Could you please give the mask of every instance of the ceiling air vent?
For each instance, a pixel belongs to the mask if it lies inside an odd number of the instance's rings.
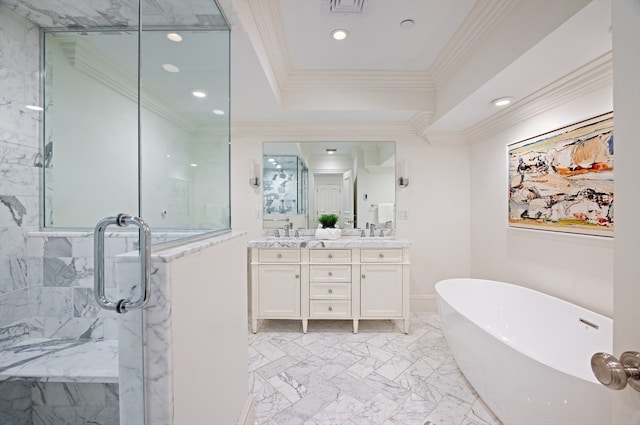
[[[334,14],[359,14],[363,13],[364,3],[365,5],[366,0],[326,0],[329,6],[329,13]]]

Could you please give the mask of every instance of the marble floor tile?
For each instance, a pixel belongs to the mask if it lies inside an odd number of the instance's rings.
[[[468,383],[456,365],[440,327],[440,319],[436,313],[411,313],[410,334],[406,335],[401,330],[402,323],[393,321],[362,321],[358,334],[352,334],[351,321],[310,321],[307,335],[302,333],[297,321],[260,321],[258,334],[249,333],[249,385],[256,402],[256,425],[375,425],[501,425]]]

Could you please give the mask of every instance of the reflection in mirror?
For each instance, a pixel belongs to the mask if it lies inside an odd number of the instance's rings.
[[[270,155],[263,158],[263,168],[264,172],[263,179],[264,184],[263,191],[263,205],[265,217],[265,222],[271,222],[277,227],[281,224],[290,223],[293,228],[306,227],[307,207],[308,170],[302,158],[296,155]]]
[[[263,225],[264,229],[281,228],[288,224],[293,228],[318,228],[317,218],[322,214],[333,213],[340,217],[338,227],[345,229],[368,228],[371,223],[377,228],[395,229],[395,142],[265,142],[263,146]]]

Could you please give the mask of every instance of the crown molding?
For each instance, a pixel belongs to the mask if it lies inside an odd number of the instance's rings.
[[[231,129],[232,140],[238,138],[257,138],[263,141],[368,141],[395,140],[399,137],[417,137],[414,128],[407,122],[388,122],[384,123],[372,122],[351,122],[347,123],[325,122],[282,122],[278,123],[258,122],[232,122]]]
[[[610,51],[562,78],[548,85],[529,96],[515,103],[510,107],[466,129],[464,133],[471,142],[481,139],[485,136],[498,132],[553,109],[561,105],[577,99],[589,93],[613,84],[613,57]]]
[[[469,145],[469,140],[465,134],[461,132],[428,132],[425,134],[425,138],[429,144],[434,145]]]
[[[518,6],[519,0],[478,0],[473,7],[459,28],[435,60],[433,65],[429,69],[435,86],[442,86],[453,73],[453,70],[459,68],[484,41],[495,28],[496,24],[504,19],[513,10]]]
[[[285,85],[292,68],[289,59],[289,51],[283,31],[284,25],[281,19],[281,14],[278,1],[252,0],[241,0],[237,3],[245,3],[249,6],[250,16],[240,16],[244,26],[247,27],[247,19],[251,20],[253,25],[248,26],[255,31],[249,31],[254,47],[258,52],[258,57],[263,59],[261,61],[263,68],[268,68],[267,74],[273,76],[275,87],[272,85],[273,90],[281,91]]]
[[[397,71],[375,70],[342,71],[334,70],[327,70],[325,71],[292,71],[288,77],[286,82],[285,89],[290,89],[314,87],[349,88],[386,89],[400,89],[433,90],[434,86],[433,82],[429,74],[425,71]]]
[[[357,98],[366,98],[366,93],[379,100],[389,98],[388,90],[405,90],[409,100],[406,105],[398,105],[398,97],[393,99],[391,109],[414,109],[417,104],[423,108],[429,107],[435,97],[433,81],[428,71],[392,71],[372,70],[350,71],[320,70],[304,70],[294,69],[291,63],[279,6],[279,1],[251,0],[235,0],[236,9],[243,26],[247,32],[276,98],[286,108],[306,98],[305,106],[319,89],[326,96],[332,93],[338,94],[345,89],[352,90],[351,96],[357,104]],[[428,101],[417,100],[421,96]]]
[[[431,124],[433,119],[433,112],[422,111],[418,111],[410,118],[409,123],[414,129],[415,133],[421,137],[426,141],[429,142],[426,136],[428,128]]]

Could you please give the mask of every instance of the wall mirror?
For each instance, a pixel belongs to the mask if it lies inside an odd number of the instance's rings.
[[[263,189],[263,229],[281,228],[288,224],[295,228],[314,228],[318,227],[317,216],[332,212],[340,217],[338,225],[342,229],[367,228],[372,223],[378,228],[395,229],[395,169],[396,163],[395,142],[265,142],[263,146],[262,175]]]

